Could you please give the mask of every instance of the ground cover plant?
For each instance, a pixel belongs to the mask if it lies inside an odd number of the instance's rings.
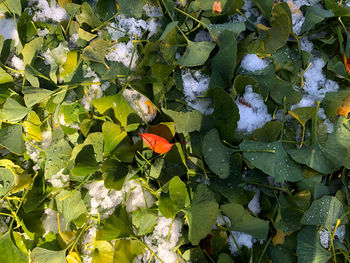
[[[350,134],[350,30],[350,1],[322,0],[292,0],[284,1],[262,0],[86,0],[0,0],[0,262],[96,262],[160,262],[164,263],[187,262],[306,262],[350,262],[349,204]]]

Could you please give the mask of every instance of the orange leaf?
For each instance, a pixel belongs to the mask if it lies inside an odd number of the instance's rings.
[[[163,153],[167,153],[172,148],[173,144],[168,142],[167,140],[157,135],[148,133],[143,133],[139,134],[143,140],[147,145],[147,146],[151,148],[154,152],[162,154]]]
[[[350,111],[350,96],[349,96],[345,98],[341,106],[338,108],[337,113],[338,114],[342,116],[343,116],[347,117]]]
[[[221,3],[220,1],[214,1],[213,6],[212,12],[215,13],[220,13],[222,12]]]
[[[350,58],[347,58],[345,54],[343,55],[344,61],[344,63],[346,70],[347,73],[350,74]]]

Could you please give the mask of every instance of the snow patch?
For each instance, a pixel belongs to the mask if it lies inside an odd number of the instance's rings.
[[[131,107],[136,111],[139,116],[143,119],[143,115],[144,116],[147,122],[151,122],[156,116],[157,115],[157,111],[156,109],[150,100],[140,93],[132,89],[125,89],[123,93],[123,95],[128,102]]]
[[[241,66],[244,70],[251,71],[255,71],[262,70],[268,66],[270,64],[265,60],[260,58],[255,54],[248,54],[243,57],[241,62]]]
[[[231,235],[230,235],[228,240],[229,244],[229,249],[231,252],[231,253],[235,255],[239,253],[238,252],[241,247],[245,246],[248,248],[252,248],[253,244],[255,241],[254,237],[248,234],[241,232],[235,231],[231,231]],[[233,238],[234,236],[234,240]],[[236,244],[237,241],[237,245]]]
[[[210,114],[214,111],[210,106],[212,103],[211,99],[206,99],[198,98],[196,97],[201,95],[208,89],[209,81],[210,80],[208,76],[201,74],[200,70],[194,71],[187,69],[183,70],[182,71],[183,89],[186,103],[191,107],[205,114]]]
[[[259,94],[253,92],[252,85],[247,85],[245,91],[243,98],[235,100],[238,107],[240,116],[240,120],[238,121],[238,125],[237,130],[244,134],[250,134],[255,130],[264,126],[264,124],[272,119],[272,116],[268,113],[267,108],[262,98]],[[244,100],[244,103],[240,102]]]
[[[48,182],[52,184],[54,188],[62,188],[69,180],[69,175],[63,173],[64,169],[65,168],[63,168],[49,179]]]
[[[0,34],[2,34],[3,35],[5,40],[8,39],[12,39],[15,41],[15,45],[16,47],[19,42],[19,38],[17,28],[15,23],[13,19],[9,18],[5,18],[5,16],[1,11],[0,13]]]
[[[64,20],[68,20],[69,16],[65,9],[60,6],[56,1],[57,0],[51,0],[50,2],[50,6],[49,3],[45,0],[30,0],[28,5],[33,7],[34,9],[34,5],[36,2],[36,7],[33,19],[34,22],[38,21],[47,22],[51,21],[54,22],[60,22]]]
[[[157,255],[163,262],[172,263],[179,263],[183,262],[182,258],[176,253],[171,250],[176,246],[178,241],[181,236],[182,224],[181,220],[177,218],[173,221],[171,218],[167,218],[160,216],[157,220],[156,225],[152,234],[145,237],[144,241]],[[146,251],[142,256],[143,262],[147,262],[151,256],[150,251]],[[158,263],[160,262],[157,258],[154,262]]]

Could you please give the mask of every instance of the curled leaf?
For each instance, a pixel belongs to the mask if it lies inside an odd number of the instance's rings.
[[[172,148],[173,144],[168,142],[167,140],[157,135],[148,133],[143,133],[139,134],[143,140],[147,145],[147,146],[151,148],[154,152],[162,154],[163,153],[167,153]]]

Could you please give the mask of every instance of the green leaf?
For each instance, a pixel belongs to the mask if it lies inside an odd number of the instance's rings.
[[[106,219],[104,225],[102,229],[102,238],[107,240],[111,240],[126,237],[133,235],[133,230],[131,221],[127,212],[124,206],[118,206],[112,215]]]
[[[122,14],[123,14],[128,17],[136,17],[134,18],[139,19],[142,17],[143,9],[143,4],[142,0],[118,0],[119,9],[119,13]]]
[[[309,205],[311,196],[310,191],[302,191],[292,196],[280,195],[279,199],[280,209],[280,213],[275,222],[275,227],[284,233],[296,231],[300,229],[302,225],[300,222],[301,219],[307,209]]]
[[[317,24],[321,22],[325,19],[331,17],[333,17],[333,12],[330,10],[326,10],[321,7],[321,6],[316,5],[314,6],[307,7],[305,15],[305,19],[300,31],[300,35],[301,34],[311,29]]]
[[[10,97],[6,100],[6,101],[3,106],[3,109],[0,109],[0,120],[3,121],[13,122],[17,122],[23,119],[31,110],[31,108],[27,108],[22,105],[14,99]]]
[[[185,208],[185,214],[188,222],[189,228],[189,234],[188,238],[193,245],[198,245],[201,239],[205,238],[211,231],[213,225],[216,221],[219,207],[215,200],[214,195],[204,184],[199,184],[195,192],[193,200],[189,208]]]
[[[33,15],[30,15],[30,10],[26,8],[23,13],[22,13],[18,19],[17,24],[18,35],[20,40],[22,44],[23,45],[31,40],[33,36],[36,36],[36,30],[33,24],[31,23]]]
[[[144,211],[138,210],[132,214],[132,221],[133,225],[137,228],[137,234],[138,236],[142,236],[147,234],[153,231],[154,227],[156,224],[158,217],[158,216],[152,213]]]
[[[164,40],[171,31],[178,25],[179,21],[174,21],[169,23],[168,23],[163,32],[160,38],[159,37],[159,41],[160,41]]]
[[[316,226],[306,226],[298,233],[297,242],[297,250],[298,262],[303,263],[324,263],[328,262],[331,257],[331,253],[322,247],[320,243],[320,237]]]
[[[242,205],[237,204],[233,203],[229,203],[221,206],[222,211],[230,218],[231,224],[230,230],[238,231],[250,234],[256,238],[261,239],[266,239],[268,233],[269,227],[269,222],[253,216],[247,211],[246,211]]]
[[[202,153],[205,161],[209,167],[209,169],[215,173],[219,178],[224,179],[229,177],[230,173],[230,163],[231,155],[235,152],[231,149],[223,145],[219,137],[218,131],[216,129],[212,129],[206,133],[203,139],[202,148]]]
[[[92,252],[92,259],[91,263],[108,263],[113,262],[114,251],[113,247],[110,243],[110,242],[103,240],[97,240],[93,242],[93,244],[94,248]]]
[[[262,127],[258,129],[257,129],[250,134],[247,139],[257,141],[268,142],[272,142],[276,141],[282,130],[282,123],[278,121],[269,121]]]
[[[208,58],[211,52],[214,48],[215,47],[215,43],[207,41],[197,42],[188,41],[188,44],[186,49],[184,53],[179,59],[177,62],[180,65],[186,67],[190,67],[199,66],[204,64]]]
[[[338,108],[342,105],[343,101],[350,95],[350,91],[349,89],[345,89],[337,92],[327,92],[323,100],[322,101],[320,106],[325,109],[324,110],[325,114],[329,119],[333,119],[336,116]]]
[[[226,30],[222,33],[221,33],[218,41],[220,44],[220,48],[218,52],[213,59],[211,63],[212,67],[212,72],[210,80],[209,87],[216,87],[227,88],[231,87],[231,81],[233,77],[234,71],[236,65],[237,47],[237,43],[235,35],[231,31]]]
[[[114,15],[117,11],[116,5],[114,0],[99,0],[96,5],[96,13],[99,18],[104,21],[106,21]]]
[[[228,31],[232,32],[236,38],[240,35],[240,33],[244,31],[246,28],[245,23],[243,22],[235,22],[235,23],[215,24],[209,24],[208,27],[209,32],[213,39],[218,39],[223,32]]]
[[[169,183],[169,192],[170,198],[172,201],[174,205],[178,210],[179,212],[185,205],[187,199],[187,201],[189,200],[188,193],[186,188],[186,184],[177,176],[176,176],[172,178]]]
[[[295,182],[303,179],[301,166],[292,160],[285,151],[281,141],[278,141],[270,143],[254,141],[244,141],[240,144],[240,148],[243,152],[243,156],[253,165],[267,174],[275,178],[276,182],[281,182],[288,181]]]
[[[198,247],[191,248],[187,250],[183,253],[182,258],[187,262],[205,263],[209,263],[208,262],[201,248],[197,246]]]
[[[72,221],[76,219],[81,215],[87,212],[87,210],[83,201],[81,197],[81,193],[78,191],[73,191],[63,190],[55,197],[56,205],[58,210],[63,216],[67,224]]]
[[[31,258],[32,262],[39,263],[48,263],[46,262],[55,263],[66,263],[66,250],[62,250],[56,251],[51,250],[40,247],[35,247],[31,253]]]
[[[10,190],[14,183],[15,179],[13,174],[10,169],[4,168],[0,168],[0,197],[1,197],[6,194]]]
[[[65,139],[62,139],[56,142],[52,142],[50,146],[45,150],[46,155],[45,172],[45,177],[46,179],[50,179],[53,175],[57,174],[61,169],[65,168],[67,164],[67,160],[69,160],[70,159],[72,150],[70,145],[69,144]]]
[[[74,162],[75,163],[74,167],[71,171],[71,173],[75,176],[85,176],[97,171],[98,167],[93,146],[90,144],[86,145],[85,145],[77,155]]]
[[[25,149],[22,132],[22,126],[20,125],[10,125],[0,129],[0,145],[6,148],[10,151],[18,155],[20,155],[24,153]]]
[[[105,61],[105,53],[106,55],[108,49],[113,46],[112,42],[101,39],[96,39],[98,40],[93,41],[90,45],[84,48],[82,54],[82,58],[85,60],[101,63],[105,65],[108,69],[108,67]]]
[[[231,143],[234,138],[234,132],[237,127],[237,123],[240,117],[238,108],[232,97],[225,90],[221,88],[215,88],[211,90],[209,94],[213,97],[214,105],[214,109],[213,114],[209,115],[209,119],[211,120],[214,125],[214,127],[218,129],[221,138]]]
[[[163,158],[157,158],[153,163],[151,166],[150,170],[150,174],[149,176],[154,179],[158,179],[161,175],[162,170],[165,164],[165,162]]]
[[[102,23],[96,16],[91,7],[87,2],[83,2],[83,3],[81,6],[81,12],[80,14],[76,16],[76,18],[80,25],[84,25],[82,24],[85,23],[94,28],[98,26]]]
[[[26,86],[22,88],[22,91],[24,95],[24,101],[27,107],[31,107],[38,103],[39,103],[51,96],[54,92],[54,91],[49,90],[41,88],[38,88]]]
[[[274,52],[278,49],[282,47],[287,43],[289,35],[292,31],[292,27],[291,14],[287,3],[282,2],[275,5],[272,10],[271,15],[270,23],[272,27],[267,27],[261,24],[257,24],[259,35],[258,39],[250,44],[248,48],[249,50],[253,50],[261,54],[270,54]]]
[[[124,184],[125,179],[128,174],[128,168],[122,163],[116,160],[112,159],[107,159],[102,163],[101,167],[101,171],[103,174],[105,187],[109,189],[114,189],[118,191],[121,190]]]
[[[340,219],[344,213],[343,204],[335,197],[326,195],[319,199],[314,201],[301,219],[301,223],[307,225],[324,225],[328,229],[332,230],[338,219]]]
[[[42,37],[36,37],[30,42],[24,45],[23,50],[22,49],[23,61],[24,65],[31,64],[32,64],[37,55],[40,50],[42,50],[42,46],[44,41]]]
[[[13,82],[13,77],[4,70],[5,69],[0,68],[0,84],[9,83],[9,82]]]
[[[136,257],[144,252],[145,248],[144,244],[137,240],[127,239],[129,240],[121,239],[117,239],[115,243],[115,249],[114,258],[113,262],[124,263],[128,263],[133,262]]]
[[[97,99],[93,100],[92,103],[97,110],[102,114],[109,109],[112,108],[114,111],[115,116],[121,124],[128,132],[131,131],[136,130],[140,122],[141,124],[141,119],[129,104],[122,94],[118,92],[118,94],[111,96],[104,97]]]
[[[206,116],[205,116],[200,112],[196,110],[195,111],[187,112],[180,112],[162,108],[162,111],[167,115],[171,117],[175,123],[176,131],[178,133],[183,133],[188,132],[199,131],[207,129],[208,125],[206,122],[208,121]]]
[[[274,0],[252,0],[252,1],[260,10],[266,18],[270,18],[271,12],[274,2]]]
[[[4,4],[6,5],[6,6],[11,12],[16,14],[20,16],[22,12],[22,7],[21,0],[6,0]]]
[[[328,140],[324,143],[316,142],[308,147],[304,146],[300,149],[293,149],[288,151],[289,154],[296,162],[304,164],[317,171],[324,174],[329,174],[340,167],[344,164],[344,158],[348,155],[348,151],[345,146],[339,144],[335,134],[328,135]]]
[[[121,128],[120,125],[115,124],[112,122],[106,122],[108,121],[104,122],[102,126],[102,130],[104,142],[104,154],[108,154],[114,150],[119,144],[127,135],[127,133],[125,132],[121,132]]]
[[[8,231],[0,237],[0,262],[13,262],[24,263],[28,262],[27,256],[16,246],[12,240],[10,231]]]
[[[234,263],[233,259],[227,254],[225,253],[221,253],[220,255],[219,253],[218,261],[216,262],[221,263]]]

